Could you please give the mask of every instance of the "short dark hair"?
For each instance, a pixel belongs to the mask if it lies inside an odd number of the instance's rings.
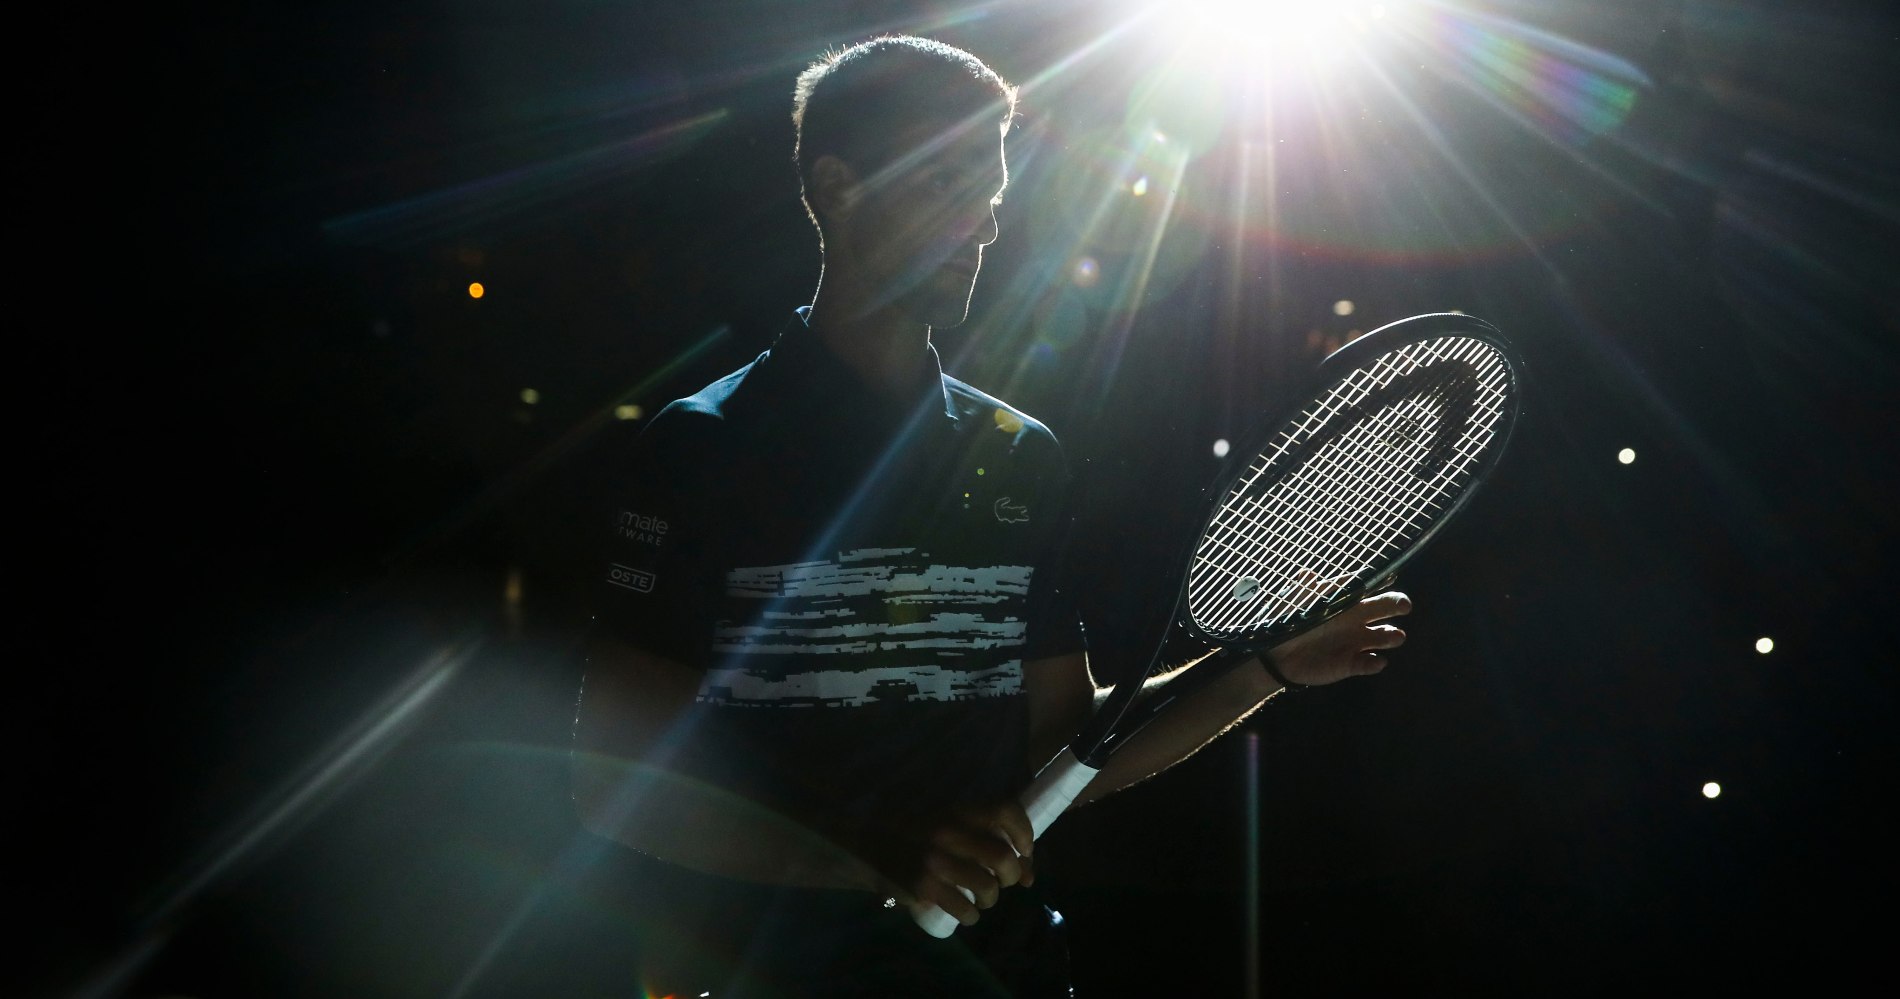
[[[808,193],[811,165],[824,155],[834,155],[851,164],[860,176],[868,177],[910,150],[896,147],[896,136],[910,126],[921,122],[953,127],[969,121],[981,121],[992,108],[999,125],[1006,129],[1016,110],[1017,88],[971,53],[938,41],[907,35],[882,36],[829,52],[806,68],[796,80],[792,116],[795,129],[794,160],[801,183],[801,195],[815,224],[819,222]]]

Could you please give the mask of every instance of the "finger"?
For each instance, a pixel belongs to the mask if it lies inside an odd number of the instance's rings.
[[[958,920],[961,925],[968,926],[973,925],[979,920],[981,913],[975,902],[951,883],[927,874],[917,885],[914,894],[918,907],[927,904],[934,905]]]
[[[1363,651],[1354,656],[1352,665],[1353,675],[1363,676],[1377,674],[1385,668],[1387,661],[1377,653],[1372,651]]]
[[[1034,844],[1033,826],[1024,808],[1018,802],[1010,801],[1000,805],[992,817],[991,826],[992,830],[1002,836],[1019,856],[1026,858],[1031,855]]]
[[[1387,591],[1361,600],[1354,610],[1361,621],[1371,623],[1409,614],[1414,607],[1408,595],[1399,591]]]
[[[963,860],[971,861],[987,871],[1004,887],[1021,883],[1023,872],[1023,861],[1009,843],[995,834],[990,827],[979,830],[958,827],[945,827],[934,836],[932,842],[938,851]]]
[[[1407,636],[1403,630],[1393,625],[1370,625],[1365,630],[1367,634],[1364,643],[1365,650],[1386,650],[1398,648],[1404,644]]]
[[[967,859],[939,852],[932,852],[926,862],[926,869],[940,880],[952,886],[966,889],[974,895],[976,906],[986,909],[994,905],[999,897],[1003,885],[983,867]]]
[[[880,876],[880,893],[890,897],[898,904],[908,907],[914,907],[921,903],[916,892],[900,883]]]

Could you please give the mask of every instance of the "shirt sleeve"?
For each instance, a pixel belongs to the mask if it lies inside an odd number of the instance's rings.
[[[595,509],[593,605],[597,625],[633,647],[690,666],[704,666],[711,633],[712,589],[717,575],[708,539],[718,536],[711,522],[716,508],[707,490],[705,428],[696,425],[709,418],[668,409],[657,416],[614,463]]]

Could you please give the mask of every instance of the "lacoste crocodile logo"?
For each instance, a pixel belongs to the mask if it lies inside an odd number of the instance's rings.
[[[1029,512],[1026,505],[1013,503],[1010,497],[1005,496],[998,499],[993,506],[993,511],[999,522],[1008,523],[1020,523],[1027,522],[1029,518]]]

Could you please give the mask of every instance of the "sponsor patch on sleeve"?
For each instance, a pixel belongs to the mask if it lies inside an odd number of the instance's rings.
[[[636,511],[623,509],[618,513],[615,526],[616,534],[623,539],[639,544],[657,547],[662,545],[669,527],[668,522],[657,515],[645,514]]]

